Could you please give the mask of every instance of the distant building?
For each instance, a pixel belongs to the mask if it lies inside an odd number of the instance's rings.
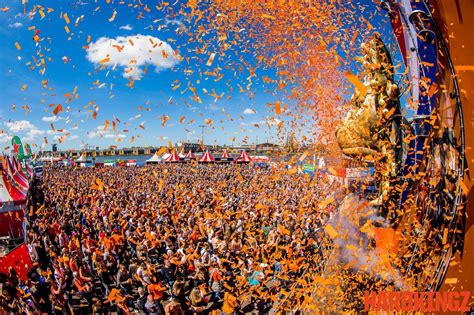
[[[269,151],[273,152],[274,151],[278,151],[280,148],[280,146],[276,144],[268,143],[260,143],[262,144],[257,144],[256,147],[257,151],[263,151],[267,152]]]
[[[201,144],[197,143],[183,143],[182,148],[183,146],[184,151],[187,152],[190,150],[193,152],[198,152],[202,151],[201,148]]]

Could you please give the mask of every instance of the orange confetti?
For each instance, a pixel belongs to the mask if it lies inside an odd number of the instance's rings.
[[[281,114],[282,112],[280,102],[276,101],[274,105],[276,115],[277,114]]]
[[[101,192],[104,188],[104,183],[98,178],[96,179],[95,180],[91,185],[91,189],[96,190],[100,190]]]
[[[351,82],[358,90],[361,94],[366,94],[367,90],[367,87],[353,74],[349,71],[348,70],[345,74],[345,76],[349,82]]]
[[[334,239],[335,237],[336,239],[339,235],[339,234],[332,226],[328,224],[328,225],[325,226],[324,229],[329,236]]]
[[[216,55],[215,53],[211,53],[211,54],[206,64],[206,66],[211,66],[213,62]]]
[[[63,112],[63,108],[61,104],[58,104],[53,111],[53,115],[56,116],[59,112]]]

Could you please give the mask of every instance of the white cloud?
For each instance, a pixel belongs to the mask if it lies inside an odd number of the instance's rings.
[[[38,138],[37,137],[44,135],[45,132],[42,130],[36,129],[32,129],[28,131],[27,130],[26,137],[23,137],[23,140],[28,142],[29,141],[34,141]]]
[[[57,130],[53,130],[49,129],[46,133],[49,135],[64,135],[68,133],[69,133],[69,131],[65,129],[61,129],[63,130],[60,132]]]
[[[13,28],[19,28],[23,26],[24,25],[20,22],[14,22],[16,23],[9,24],[8,27]]]
[[[128,24],[126,25],[124,25],[120,27],[121,30],[125,30],[130,31],[134,28]]]
[[[11,121],[5,122],[6,127],[7,127],[12,134],[20,133],[24,133],[24,135],[21,139],[27,142],[32,142],[40,136],[44,135],[45,131],[38,129],[35,125],[30,122],[26,120],[22,120],[18,121]]]
[[[74,140],[79,138],[79,136],[77,135],[71,135],[67,138],[70,140]]]
[[[95,65],[106,65],[114,69],[118,66],[124,69],[123,76],[127,78],[140,79],[143,75],[143,67],[149,65],[154,67],[156,72],[161,70],[170,68],[179,63],[180,58],[175,52],[169,44],[155,37],[142,35],[138,35],[112,38],[102,37],[90,44],[87,50],[87,59]]]
[[[118,133],[116,134],[112,132],[114,131],[110,128],[106,129],[108,130],[103,130],[104,126],[102,125],[99,126],[92,130],[87,133],[89,138],[93,139],[94,138],[126,138],[126,135]]]
[[[41,120],[45,122],[55,122],[61,120],[65,119],[64,118],[57,116],[43,116]]]
[[[246,108],[243,112],[243,114],[247,115],[251,115],[256,114],[256,111],[255,110],[250,108]]]
[[[103,137],[108,138],[126,138],[126,135],[122,134],[107,134]]]
[[[8,134],[0,131],[0,144],[3,143],[9,143],[9,142],[11,138],[12,137]]]
[[[11,121],[5,122],[5,124],[9,129],[12,132],[26,131],[36,129],[38,128],[30,122],[26,120],[22,120],[20,121]]]

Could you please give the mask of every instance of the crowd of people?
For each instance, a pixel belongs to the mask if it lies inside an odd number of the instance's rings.
[[[126,314],[135,312],[153,314],[228,314],[254,312],[265,313],[297,309],[306,301],[302,291],[310,292],[311,279],[324,268],[322,241],[325,236],[322,227],[334,211],[334,203],[320,204],[325,200],[339,200],[346,193],[340,185],[321,176],[311,177],[282,170],[260,168],[247,165],[179,165],[112,168],[45,168],[43,178],[34,193],[41,194],[27,223],[27,242],[33,264],[26,281],[18,277],[14,270],[2,278],[2,309],[14,313],[100,313],[115,312]]]

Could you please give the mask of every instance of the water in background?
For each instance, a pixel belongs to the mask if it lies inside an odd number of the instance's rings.
[[[139,156],[131,155],[117,155],[113,156],[96,156],[94,161],[94,157],[88,157],[88,160],[90,160],[95,163],[96,162],[112,161],[115,162],[118,160],[126,161],[129,160],[136,160],[137,163],[144,163],[144,162],[152,157],[152,155],[137,155]]]

